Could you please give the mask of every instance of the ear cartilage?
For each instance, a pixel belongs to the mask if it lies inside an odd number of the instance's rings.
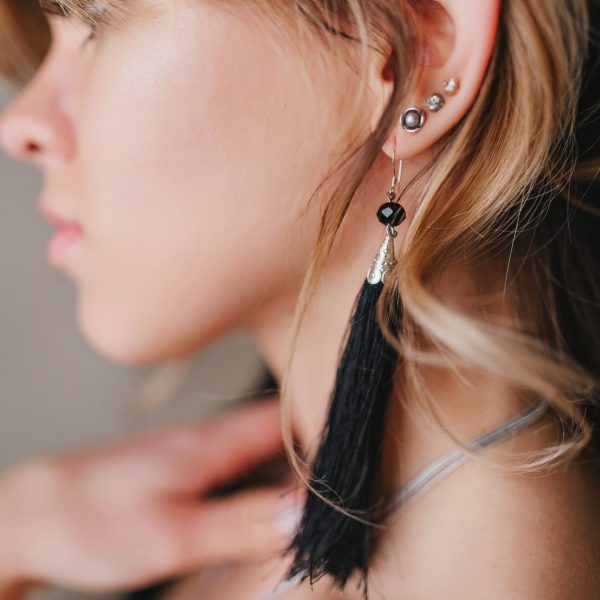
[[[445,102],[444,98],[441,94],[436,92],[432,94],[427,98],[425,103],[428,110],[432,112],[436,112],[440,110],[444,106]]]
[[[444,92],[448,95],[454,95],[458,92],[460,85],[459,80],[453,77],[443,83],[443,88]]]

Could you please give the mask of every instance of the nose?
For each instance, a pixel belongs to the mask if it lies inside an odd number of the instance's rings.
[[[28,85],[9,105],[0,116],[0,148],[10,156],[17,160],[33,163],[40,167],[58,159],[66,159],[72,154],[74,145],[70,119],[59,103],[59,96],[43,85],[35,85],[35,77]]]

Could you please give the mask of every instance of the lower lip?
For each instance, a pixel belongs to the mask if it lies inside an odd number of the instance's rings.
[[[46,258],[51,265],[56,266],[61,264],[71,247],[81,238],[83,233],[81,228],[77,225],[69,225],[61,228],[53,235],[48,244],[46,254]]]

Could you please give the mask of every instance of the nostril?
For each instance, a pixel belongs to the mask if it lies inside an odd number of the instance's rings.
[[[11,157],[19,161],[33,162],[38,163],[50,155],[59,156],[65,159],[71,156],[74,147],[69,118],[59,110],[40,100],[40,104],[35,106],[21,104],[0,116],[0,147]]]
[[[44,142],[31,132],[32,125],[27,120],[14,116],[11,118],[4,118],[0,123],[0,148],[10,156],[17,160],[24,160],[36,158],[43,154],[44,146]]]
[[[28,154],[36,152],[40,150],[40,146],[34,142],[30,141],[28,141],[25,145],[25,149]]]

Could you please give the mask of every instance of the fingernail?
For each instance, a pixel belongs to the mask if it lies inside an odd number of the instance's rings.
[[[277,514],[276,519],[276,527],[282,537],[286,539],[291,539],[299,527],[302,516],[302,511],[303,507],[297,502],[292,502],[288,499],[287,499]]]

